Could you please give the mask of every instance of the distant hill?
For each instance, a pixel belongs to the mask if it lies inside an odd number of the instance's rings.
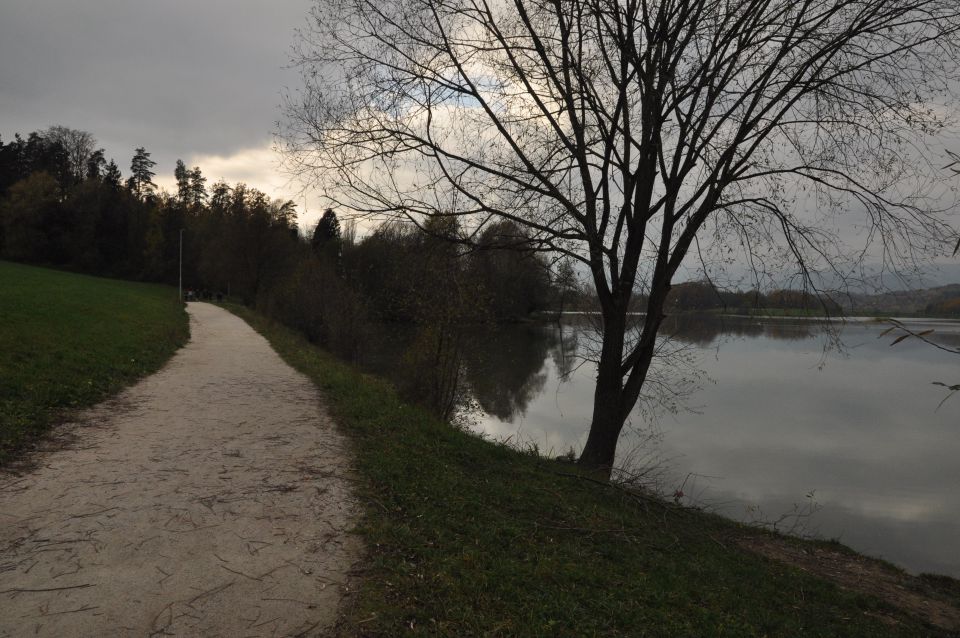
[[[869,295],[851,295],[850,303],[843,303],[847,314],[926,314],[950,316],[960,316],[960,284],[951,284],[943,286],[919,290],[898,291]]]
[[[692,281],[676,284],[671,288],[666,304],[668,314],[690,311],[761,313],[771,311],[787,311],[793,314],[816,314],[821,313],[855,315],[922,315],[946,317],[960,317],[960,284],[952,284],[925,289],[889,291],[881,294],[868,294],[850,293],[844,296],[837,295],[831,299],[819,298],[813,293],[801,290],[783,289],[763,291],[720,290],[707,281]],[[638,302],[644,303],[646,299],[638,294]]]

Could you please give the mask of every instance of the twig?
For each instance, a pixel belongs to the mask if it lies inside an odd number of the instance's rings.
[[[73,519],[82,518],[93,516],[104,513],[110,511],[118,509],[117,507],[111,507],[92,512],[70,516],[69,518]]]
[[[151,628],[156,628],[153,633],[160,631],[172,624],[173,620],[173,613],[172,606],[176,603],[175,602],[171,602],[158,612],[151,623]],[[163,625],[158,627],[157,623],[161,616],[168,611],[170,612],[168,621]]]
[[[236,581],[231,581],[227,583],[204,592],[187,601],[186,605],[192,606],[196,602],[201,599],[205,597],[211,596],[224,590],[235,584]]]
[[[296,634],[293,634],[294,638],[298,638],[306,635],[320,624],[319,620]]]
[[[100,608],[98,606],[86,606],[71,610],[61,611],[43,614],[43,616],[47,616],[67,614],[76,613]]]
[[[261,626],[272,623],[278,620],[280,620],[281,617],[278,616],[269,620],[263,621],[259,623],[252,625],[251,624],[251,628],[261,627]]]
[[[34,593],[69,590],[85,588],[94,586],[94,584],[84,584],[79,585],[49,588],[14,588],[0,591],[0,594],[13,593]]]
[[[887,330],[880,334],[878,338],[883,337],[895,328],[902,330],[906,334],[899,337],[890,344],[891,346],[895,345],[904,339],[909,336],[916,338],[933,347],[953,354],[960,354],[960,349],[955,349],[938,343],[930,339],[928,339],[926,335],[930,334],[934,331],[929,330],[918,333],[908,328],[901,322],[895,319],[889,319],[888,323],[894,327]]]
[[[249,575],[240,571],[229,568],[224,565],[220,565],[221,568],[227,571],[255,581],[259,581],[262,582],[262,578],[257,577]]]

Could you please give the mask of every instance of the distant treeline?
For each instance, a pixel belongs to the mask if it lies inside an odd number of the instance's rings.
[[[383,225],[359,241],[351,228],[343,235],[335,213],[328,211],[315,231],[302,235],[297,228],[294,202],[273,200],[254,188],[217,182],[208,187],[199,167],[188,169],[179,161],[175,173],[177,193],[169,194],[156,191],[154,164],[145,148],[136,149],[127,179],[123,179],[116,162],[107,160],[89,133],[58,126],[4,143],[0,139],[0,254],[5,259],[57,266],[98,274],[176,284],[179,275],[181,230],[183,234],[183,282],[190,288],[224,291],[250,304],[283,306],[290,296],[279,289],[302,286],[300,280],[324,274],[309,286],[323,289],[338,280],[359,299],[370,318],[383,321],[416,321],[429,312],[423,309],[458,296],[471,303],[470,313],[479,319],[513,320],[559,302],[547,260],[532,251],[502,249],[507,242],[522,247],[525,237],[509,223],[489,227],[480,239],[480,247],[468,252],[443,240],[456,237],[458,228],[434,224],[422,229],[396,223]],[[340,288],[332,298],[348,293]]]
[[[299,331],[341,357],[367,365],[396,331],[392,326],[405,323],[402,359],[410,372],[398,382],[403,393],[448,417],[463,396],[468,377],[463,345],[467,326],[520,320],[540,311],[593,310],[596,298],[580,281],[570,261],[551,262],[532,248],[524,230],[506,221],[489,225],[465,247],[462,230],[453,219],[428,221],[422,228],[399,222],[383,223],[360,239],[353,224],[343,227],[332,209],[306,234],[298,229],[294,202],[274,199],[244,184],[208,183],[199,167],[189,168],[178,160],[175,171],[176,193],[159,192],[153,180],[155,163],[144,148],[135,149],[126,177],[88,132],[57,126],[0,144],[0,258],[129,279],[177,284],[182,261],[183,287],[212,294],[222,292]],[[732,292],[718,290],[705,281],[674,285],[667,306],[667,312],[769,309],[840,312],[839,306],[795,290]],[[637,294],[630,310],[641,312],[647,308],[645,296]]]
[[[763,314],[767,311],[787,311],[798,314],[816,314],[834,316],[842,314],[922,314],[927,316],[960,317],[960,285],[956,284],[921,290],[911,290],[871,295],[851,294],[842,296],[843,304],[833,299],[801,290],[783,289],[762,292],[758,290],[740,291],[721,290],[706,282],[686,282],[673,286],[668,297],[667,309],[669,313],[688,311],[701,312],[758,313]]]
[[[273,257],[284,252],[281,246],[296,241],[295,212],[291,203],[271,200],[265,194],[241,184],[232,187],[221,181],[208,187],[199,169],[187,170],[180,161],[177,166],[178,192],[172,195],[157,192],[149,153],[141,147],[134,154],[129,175],[124,181],[115,161],[106,162],[103,149],[96,149],[92,135],[60,126],[0,144],[0,256],[6,259],[48,265],[102,275],[176,284],[178,279],[180,231],[184,231],[183,273],[186,284],[197,287],[201,281],[213,288],[235,283],[237,294],[248,295],[276,271]]]
[[[953,317],[960,317],[960,284],[950,284],[942,286],[917,290],[903,290],[871,295],[862,295],[853,299],[853,311],[865,314],[896,314]]]
[[[781,289],[762,292],[758,290],[738,291],[722,290],[707,282],[686,282],[672,286],[666,306],[671,311],[711,311],[748,312],[770,309],[825,313],[832,315],[840,314],[843,310],[840,304],[830,299],[803,290]]]
[[[159,192],[153,179],[155,163],[143,147],[135,150],[126,179],[89,133],[59,126],[0,143],[0,258],[117,277],[177,284],[180,273],[181,234],[183,287],[211,293],[223,292],[302,332],[346,359],[362,362],[370,353],[365,351],[387,324],[401,322],[419,326],[406,357],[412,367],[425,373],[410,375],[410,394],[447,415],[457,399],[461,368],[460,325],[523,319],[531,313],[569,305],[582,297],[569,263],[557,271],[564,277],[554,277],[545,256],[528,249],[525,233],[508,222],[489,226],[469,251],[456,241],[461,232],[454,222],[431,222],[422,228],[396,222],[383,224],[359,240],[352,225],[342,229],[334,211],[327,211],[311,233],[299,232],[294,202],[275,200],[244,184],[208,183],[199,168],[176,163],[177,193]]]

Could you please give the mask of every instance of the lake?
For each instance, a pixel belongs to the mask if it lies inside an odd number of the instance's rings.
[[[680,388],[680,397],[670,397],[676,411],[638,410],[620,441],[618,462],[648,471],[646,478],[663,494],[684,502],[740,520],[777,525],[780,530],[838,540],[860,552],[888,560],[912,572],[931,572],[960,577],[960,393],[936,408],[949,391],[931,382],[960,383],[960,358],[912,338],[891,347],[894,335],[880,336],[887,324],[856,320],[836,327],[841,344],[838,349],[818,322],[796,319],[764,319],[689,315],[664,326],[675,354],[666,357],[657,378],[664,394]],[[547,325],[512,325],[477,331],[467,340],[464,355],[465,379],[474,408],[460,417],[466,426],[485,437],[539,449],[542,454],[578,453],[585,441],[592,409],[595,366],[589,361],[595,339],[585,317]],[[907,325],[917,331],[933,328],[932,338],[945,345],[960,348],[960,322],[910,319]]]

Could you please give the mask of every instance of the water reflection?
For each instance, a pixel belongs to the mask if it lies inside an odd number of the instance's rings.
[[[818,322],[790,319],[773,320],[757,318],[691,313],[668,317],[664,322],[661,333],[675,340],[703,347],[712,345],[722,338],[753,337],[766,337],[770,339],[792,341],[810,339],[822,334],[824,326]]]
[[[547,378],[543,369],[545,360],[550,357],[563,359],[563,342],[558,332],[550,326],[532,325],[493,327],[473,330],[465,340],[464,362],[465,368],[464,372],[468,390],[484,412],[490,416],[512,424],[516,417],[524,415],[527,407],[533,398],[543,393]],[[567,358],[572,360],[576,352],[571,352]]]
[[[945,392],[932,381],[960,383],[960,358],[913,339],[891,346],[891,337],[878,338],[887,325],[867,322],[851,323],[841,328],[842,349],[827,349],[832,342],[816,321],[687,315],[668,320],[663,332],[707,377],[687,407],[657,420],[660,435],[655,437],[639,413],[625,430],[620,446],[621,462],[637,450],[636,458],[669,460],[658,474],[668,495],[684,481],[687,500],[737,519],[776,518],[806,503],[810,491],[821,509],[805,523],[822,537],[836,538],[865,553],[883,557],[914,571],[932,571],[960,577],[960,555],[955,546],[960,534],[960,395],[935,410]],[[579,316],[558,324],[465,327],[461,336],[465,405],[479,406],[480,412],[467,421],[476,431],[492,438],[536,445],[546,455],[582,449],[591,417],[595,367],[589,360],[597,339],[591,318]],[[366,364],[399,383],[412,376],[403,354],[413,339],[414,329],[389,326],[369,351],[376,356]],[[915,332],[935,327],[938,342],[960,348],[960,322],[911,322]],[[667,371],[677,372],[675,362],[668,362]]]
[[[931,381],[960,381],[960,359],[912,339],[891,347],[889,338],[878,338],[885,324],[855,323],[841,328],[842,350],[826,351],[829,341],[816,321],[687,316],[671,320],[664,334],[697,350],[699,364],[710,379],[692,399],[696,411],[683,411],[660,421],[661,437],[652,439],[639,418],[625,434],[619,451],[624,454],[640,444],[659,448],[642,456],[670,459],[666,491],[686,480],[694,482],[684,490],[701,504],[732,517],[749,520],[760,511],[769,520],[791,511],[812,491],[820,510],[806,523],[821,536],[839,539],[861,551],[886,558],[915,571],[932,571],[960,577],[960,555],[955,544],[960,535],[960,436],[956,426],[960,399],[934,412],[943,394]],[[556,453],[581,449],[591,417],[594,366],[582,363],[593,342],[587,322],[580,320],[562,326],[511,326],[482,336],[466,360],[469,382],[485,412],[474,426],[491,437],[535,443],[541,450]],[[960,346],[960,324],[938,321],[936,337],[944,344]]]

